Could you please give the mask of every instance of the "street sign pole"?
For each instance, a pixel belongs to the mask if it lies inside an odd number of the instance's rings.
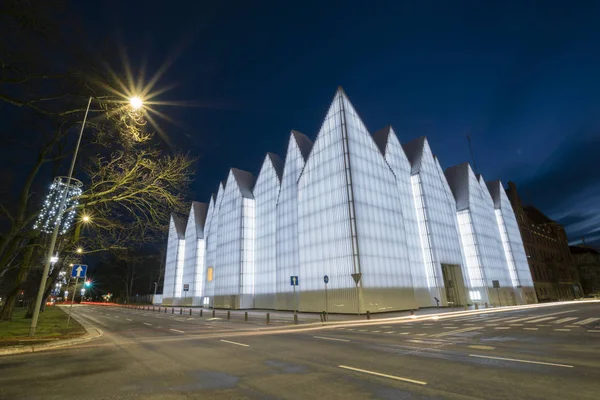
[[[69,326],[71,315],[72,307],[74,302],[75,294],[76,293],[79,276],[77,274],[75,284],[72,297],[71,302],[69,309],[67,323],[67,328],[68,330]]]
[[[294,303],[294,320],[296,320],[297,308],[296,291],[296,285],[293,285],[293,289]]]
[[[328,295],[327,286],[328,286],[326,282],[325,287],[325,292],[326,308],[326,315],[328,315]]]

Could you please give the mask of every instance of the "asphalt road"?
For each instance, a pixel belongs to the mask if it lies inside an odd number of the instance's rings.
[[[105,333],[100,339],[69,348],[0,358],[0,399],[311,399],[600,399],[600,303],[573,303],[549,307],[530,308],[507,312],[485,311],[478,313],[354,322],[345,322],[330,326],[314,325],[266,327],[253,323],[155,313],[112,307],[86,306],[74,307],[76,317],[101,329]]]

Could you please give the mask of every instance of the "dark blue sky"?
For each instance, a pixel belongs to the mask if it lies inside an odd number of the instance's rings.
[[[565,224],[573,240],[585,234],[590,239],[600,239],[600,28],[600,1],[398,1],[383,2],[313,1],[294,2],[276,1],[110,1],[78,4],[90,34],[111,36],[125,47],[133,69],[147,59],[150,73],[178,54],[157,86],[178,85],[161,96],[161,100],[187,101],[198,107],[161,107],[176,123],[161,122],[175,146],[200,157],[194,189],[196,200],[205,201],[232,165],[257,174],[267,150],[284,156],[290,129],[297,129],[314,138],[337,86],[342,85],[371,132],[391,123],[404,142],[425,134],[444,168],[470,159],[465,134],[472,136],[478,170],[487,179],[515,180],[524,199]]]

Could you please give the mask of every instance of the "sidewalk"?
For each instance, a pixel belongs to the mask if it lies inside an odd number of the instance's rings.
[[[99,329],[93,326],[82,318],[79,318],[72,313],[71,318],[76,320],[86,331],[86,333],[76,338],[62,339],[58,339],[51,342],[30,344],[25,345],[11,346],[0,348],[0,356],[26,353],[30,353],[59,348],[79,344],[84,343],[102,336],[103,332]],[[57,306],[62,311],[66,313],[64,306]]]

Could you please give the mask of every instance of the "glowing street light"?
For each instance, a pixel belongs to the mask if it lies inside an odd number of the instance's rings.
[[[90,216],[88,215],[84,215],[82,216],[82,220],[85,224],[86,223],[90,222]]]
[[[134,110],[138,110],[143,107],[143,100],[138,96],[132,96],[134,97],[130,97],[129,101],[131,106]]]
[[[80,247],[76,249],[76,252],[79,254],[83,253],[83,249]]]

